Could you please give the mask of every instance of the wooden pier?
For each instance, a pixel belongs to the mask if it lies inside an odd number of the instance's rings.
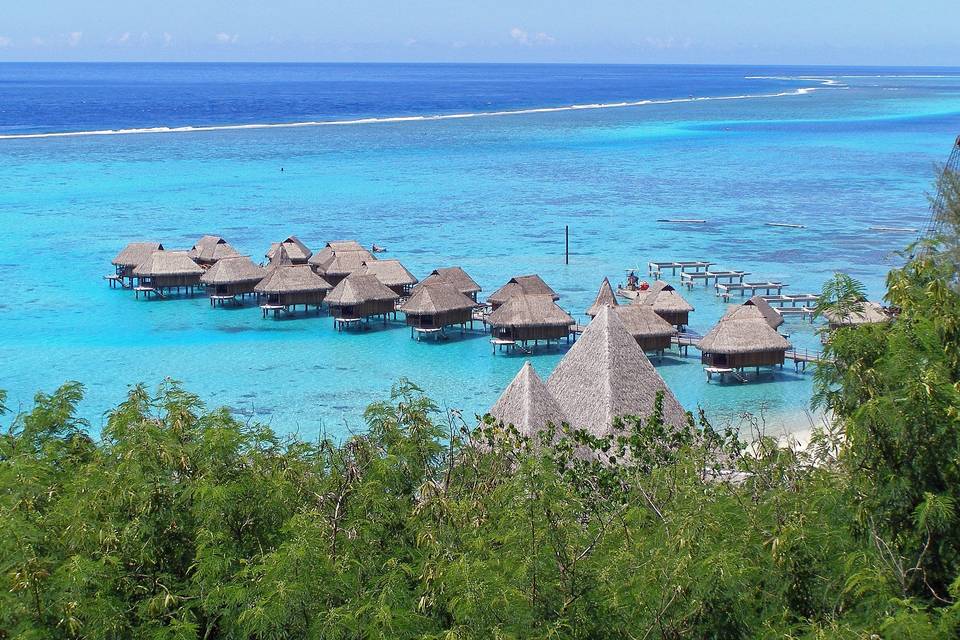
[[[826,362],[831,362],[831,360],[825,357],[821,351],[811,350],[806,349],[800,350],[795,349],[785,352],[785,359],[794,361],[795,369],[799,372],[805,372],[807,363],[811,363],[818,364]]]
[[[806,294],[799,294],[787,295],[783,294],[771,295],[762,295],[761,297],[772,306],[785,308],[788,302],[791,308],[796,307],[799,305],[808,306],[808,303],[816,303],[820,296],[817,294],[804,293]]]
[[[743,298],[748,290],[751,294],[751,296],[756,295],[759,291],[764,291],[766,295],[770,295],[774,291],[778,296],[782,294],[782,289],[789,286],[785,283],[774,281],[768,281],[766,282],[715,283],[715,288],[717,292],[717,296],[727,300],[733,293],[738,291]]]
[[[681,284],[686,285],[688,289],[692,289],[696,280],[703,280],[705,286],[709,286],[711,278],[715,286],[722,280],[732,284],[735,280],[739,283],[742,283],[745,276],[750,275],[749,272],[738,270],[719,270],[715,271],[708,270],[701,272],[681,272]]]
[[[648,264],[648,275],[659,280],[664,270],[670,269],[672,275],[676,275],[678,270],[682,274],[688,272],[699,272],[708,270],[713,263],[708,261],[650,261]]]

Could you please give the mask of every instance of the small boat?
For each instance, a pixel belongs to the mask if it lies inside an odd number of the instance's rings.
[[[886,232],[896,232],[915,233],[920,230],[916,228],[902,227],[873,226],[872,226],[869,229],[873,231]]]
[[[376,245],[378,244],[373,244],[371,249],[373,254],[374,253],[381,253],[386,252],[387,248]]]

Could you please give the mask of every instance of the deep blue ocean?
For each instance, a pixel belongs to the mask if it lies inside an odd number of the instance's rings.
[[[259,261],[270,243],[294,233],[317,251],[330,238],[383,244],[421,278],[436,266],[461,265],[490,293],[513,275],[538,272],[559,292],[563,308],[581,318],[604,275],[622,282],[625,269],[654,260],[712,259],[718,267],[747,269],[755,279],[782,279],[793,293],[816,291],[836,269],[853,273],[878,297],[886,275],[916,233],[871,231],[871,226],[923,227],[936,163],[945,161],[960,127],[960,69],[545,65],[195,64],[0,64],[0,364],[0,387],[9,390],[11,406],[28,408],[33,394],[76,379],[88,387],[82,410],[95,431],[133,383],[178,378],[207,401],[289,432],[343,434],[362,428],[361,410],[404,375],[423,386],[442,406],[482,414],[528,357],[545,377],[562,355],[562,350],[525,356],[492,355],[486,336],[474,335],[438,344],[413,342],[401,324],[364,333],[336,333],[328,316],[264,321],[256,307],[212,310],[204,298],[143,302],[104,283],[111,259],[128,240],[157,239],[169,247],[189,247],[201,234],[216,233]],[[801,423],[812,391],[811,374],[796,374],[791,366],[750,384],[708,384],[692,349],[690,358],[670,356],[655,365],[687,409],[703,406],[720,425],[742,411],[763,412],[772,425]],[[695,306],[690,328],[705,333],[725,309],[712,290],[701,287],[686,295]],[[790,319],[782,329],[798,347],[817,347],[816,326]],[[704,225],[658,224],[658,218],[701,218]],[[571,264],[563,262],[565,224],[571,228]],[[804,229],[765,226],[766,221],[804,224]]]

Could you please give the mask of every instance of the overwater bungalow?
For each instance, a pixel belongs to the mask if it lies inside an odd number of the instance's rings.
[[[230,301],[236,301],[237,295],[244,299],[248,295],[256,295],[255,286],[268,275],[267,270],[254,263],[248,256],[231,256],[218,259],[201,277],[200,281],[206,288],[212,306]]]
[[[159,250],[151,253],[146,260],[133,269],[133,274],[138,280],[138,284],[135,288],[138,297],[141,292],[147,296],[154,294],[162,297],[173,291],[179,292],[183,290],[193,295],[195,288],[200,285],[200,278],[205,271],[191,259],[186,251],[171,251]]]
[[[787,339],[776,331],[755,307],[747,306],[741,306],[732,308],[696,345],[701,350],[701,362],[709,368],[721,370],[741,370],[747,367],[756,367],[767,366],[782,365],[785,360],[785,353],[792,348]]]
[[[331,261],[336,253],[353,252],[360,253],[367,259],[376,259],[373,254],[357,242],[353,240],[347,240],[343,241],[328,241],[324,247],[310,258],[309,262],[318,272],[322,272],[323,268]]]
[[[402,297],[410,295],[412,287],[417,284],[418,280],[399,260],[390,259],[388,260],[379,260],[365,261],[360,273],[368,275],[374,275],[385,285]]]
[[[328,282],[313,272],[310,266],[305,264],[292,264],[286,257],[286,250],[275,253],[275,258],[267,268],[267,275],[254,286],[254,290],[260,297],[261,303],[260,307],[265,318],[271,311],[275,316],[281,311],[289,312],[295,310],[297,306],[303,305],[305,312],[312,305],[318,313],[326,295],[332,288]]]
[[[676,328],[661,317],[650,306],[629,304],[610,308],[619,318],[627,330],[644,352],[654,352],[661,356],[665,350],[670,348],[672,339],[677,333]]]
[[[694,311],[694,307],[687,302],[672,286],[664,281],[655,281],[646,291],[639,291],[631,304],[649,305],[658,315],[669,323],[681,329],[688,324],[690,312]]]
[[[133,242],[125,246],[111,262],[115,269],[115,274],[106,277],[110,282],[111,286],[118,282],[125,287],[131,286],[135,277],[133,272],[136,267],[147,260],[156,251],[164,251],[163,245],[157,242]]]
[[[586,310],[586,315],[592,318],[598,314],[601,308],[607,306],[616,307],[620,305],[617,300],[608,278],[605,277],[601,284],[600,288],[593,304]]]
[[[265,257],[272,262],[278,254],[281,248],[284,249],[289,260],[293,264],[306,264],[312,255],[312,251],[295,236],[291,236],[280,242],[272,244]]]
[[[214,264],[220,259],[228,257],[235,257],[241,255],[237,251],[220,236],[209,235],[205,235],[198,240],[188,252],[188,255],[201,266],[208,267]]]
[[[657,392],[662,392],[663,417],[666,424],[678,427],[686,424],[688,419],[686,412],[650,362],[613,308],[603,307],[556,367],[547,382],[547,388],[555,399],[572,427],[584,429],[599,437],[611,435],[614,418],[628,415],[646,418],[653,412]]]
[[[553,291],[539,275],[532,274],[513,277],[503,286],[488,297],[487,301],[493,310],[497,309],[511,297],[518,294],[533,295],[550,295],[555,302],[561,297]]]
[[[488,413],[505,425],[513,425],[522,436],[533,438],[550,423],[559,428],[563,423],[568,422],[558,402],[549,391],[546,385],[536,372],[528,360],[503,392]]]
[[[374,275],[364,275],[356,273],[343,279],[328,295],[327,302],[336,327],[340,330],[347,326],[365,321],[372,317],[381,316],[385,325],[389,315],[395,314],[398,295],[379,281]]]
[[[548,344],[556,340],[569,337],[571,328],[575,323],[571,316],[558,306],[549,294],[526,295],[521,293],[511,296],[507,301],[488,316],[487,321],[491,326],[492,342],[495,346],[512,346],[519,344],[526,348],[531,341],[535,345],[542,341]]]
[[[482,291],[481,287],[459,266],[435,269],[430,275],[418,284],[415,288],[429,284],[433,282],[442,281],[452,285],[459,291],[476,302],[478,293]]]
[[[354,240],[341,240],[337,241],[328,241],[325,246],[333,251],[368,251],[360,243]]]
[[[406,316],[406,324],[411,327],[411,335],[416,335],[419,340],[420,334],[442,334],[446,326],[460,325],[462,332],[468,323],[472,323],[472,314],[475,302],[447,282],[438,281],[422,287],[418,287],[412,295],[401,304],[399,308]]]
[[[847,326],[858,326],[866,324],[883,323],[888,322],[893,318],[880,303],[867,301],[864,300],[856,304],[855,308],[846,313],[838,313],[832,310],[825,312],[824,316],[828,323],[828,329],[833,330]]]
[[[328,259],[315,261],[312,257],[310,263],[317,274],[322,276],[334,287],[351,274],[362,273],[365,269],[365,263],[377,261],[371,254],[365,250],[357,251],[352,250],[348,251],[335,251],[330,254]]]

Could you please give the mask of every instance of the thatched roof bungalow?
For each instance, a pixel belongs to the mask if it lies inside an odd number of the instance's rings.
[[[824,316],[828,323],[829,329],[834,330],[846,326],[858,326],[866,324],[882,323],[889,322],[892,318],[880,303],[867,301],[861,301],[849,313],[838,313],[832,310],[825,312]]]
[[[482,291],[481,287],[459,266],[454,267],[440,268],[436,269],[426,278],[417,285],[417,288],[429,284],[433,282],[442,281],[452,285],[459,291],[476,302],[478,293]]]
[[[336,251],[326,260],[322,262],[310,262],[315,271],[334,286],[350,275],[365,272],[365,263],[377,260],[367,251]]]
[[[325,246],[333,251],[368,251],[360,243],[354,240],[341,240],[337,241],[328,241]]]
[[[374,260],[364,261],[360,274],[375,275],[382,283],[401,296],[408,295],[412,287],[417,284],[418,280],[400,261],[395,259],[381,260]]]
[[[669,323],[679,328],[688,324],[689,314],[695,309],[670,285],[663,280],[654,282],[647,291],[639,291],[632,303],[649,306],[661,317]]]
[[[605,277],[602,282],[599,290],[593,304],[586,310],[586,315],[592,318],[598,314],[601,308],[606,306],[615,307],[620,306],[610,284],[609,279]]]
[[[278,243],[272,243],[265,257],[272,262],[279,253],[281,248],[285,251],[289,259],[292,264],[306,264],[312,255],[312,251],[302,242],[295,236],[291,236]]]
[[[462,327],[472,320],[472,312],[476,303],[447,282],[438,281],[422,287],[418,287],[410,297],[402,303],[399,309],[406,315],[406,324],[415,329],[440,330],[447,326],[458,324]]]
[[[116,275],[122,278],[134,278],[133,272],[136,267],[150,258],[155,251],[164,251],[163,245],[157,242],[133,242],[125,246],[112,261],[116,271]]]
[[[570,327],[576,323],[566,312],[557,305],[550,294],[540,294],[534,295],[518,294],[512,296],[502,305],[489,315],[487,321],[491,326],[494,339],[509,340],[525,344],[531,341],[535,343],[542,340],[547,342],[570,336]]]
[[[730,310],[697,344],[701,352],[701,362],[708,366],[729,369],[741,369],[747,367],[782,365],[785,359],[785,352],[792,348],[790,343],[772,327],[756,307],[746,306],[738,306]]]
[[[560,296],[553,291],[539,275],[533,274],[513,277],[503,286],[488,297],[487,301],[493,310],[497,309],[511,297],[518,294],[533,295],[550,295],[554,301],[559,300]]]
[[[627,330],[644,352],[656,352],[661,353],[670,348],[672,339],[677,332],[676,328],[661,317],[650,306],[629,304],[610,308],[617,315]]]
[[[669,425],[679,427],[687,423],[687,414],[612,308],[603,307],[593,321],[587,326],[579,340],[567,352],[547,381],[547,387],[573,428],[581,428],[601,437],[611,434],[613,421],[617,417],[628,415],[646,418],[652,413],[657,393],[662,392],[663,419]]]
[[[248,256],[231,256],[220,259],[203,274],[200,279],[201,284],[205,285],[212,304],[218,299],[232,298],[238,295],[243,296],[255,293],[255,286],[268,275],[267,270],[254,263]]]
[[[346,277],[336,285],[327,297],[327,304],[336,322],[364,319],[374,316],[383,316],[385,322],[387,317],[395,312],[395,305],[399,296],[393,291],[380,282],[374,275],[363,275],[355,273]]]
[[[193,288],[199,285],[204,270],[190,258],[186,251],[166,251],[160,250],[154,252],[143,262],[133,269],[133,274],[139,281],[140,287],[161,293],[173,289],[179,290],[183,288],[193,292]]]
[[[504,425],[513,425],[521,435],[533,438],[550,423],[559,428],[561,424],[568,422],[560,406],[536,372],[528,360],[512,381],[504,390],[488,413]]]
[[[253,288],[261,297],[261,307],[264,311],[264,316],[270,310],[282,309],[288,311],[294,309],[299,305],[303,305],[305,310],[310,306],[314,306],[318,312],[327,293],[332,287],[327,281],[313,272],[308,264],[293,264],[284,260],[285,251],[275,255],[275,259],[267,269],[267,275]]]
[[[198,240],[189,251],[188,254],[193,260],[202,266],[209,266],[214,264],[219,260],[226,257],[233,257],[241,255],[237,251],[220,236],[209,235],[205,235]]]

